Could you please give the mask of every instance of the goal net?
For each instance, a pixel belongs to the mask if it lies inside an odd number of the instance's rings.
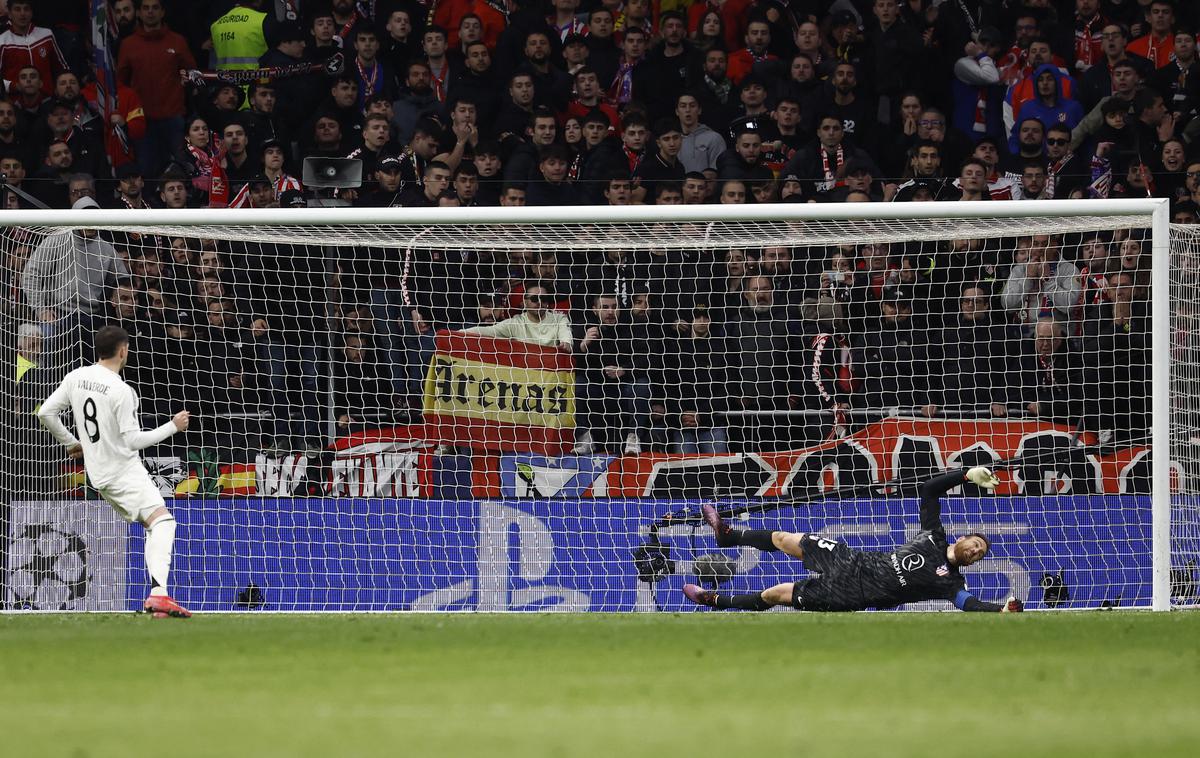
[[[942,502],[948,535],[982,531],[992,540],[990,556],[965,572],[971,592],[993,602],[1014,593],[1032,608],[1164,607],[1195,604],[1200,533],[1200,398],[1196,321],[1200,316],[1200,240],[1193,230],[1154,224],[1155,201],[1021,203],[631,208],[7,213],[0,234],[6,281],[2,560],[5,609],[136,609],[147,592],[140,528],[117,519],[33,413],[67,371],[93,361],[92,335],[101,324],[120,324],[132,337],[125,378],[139,394],[143,427],[157,426],[181,408],[193,412],[192,428],[143,453],[147,471],[179,521],[171,583],[173,597],[193,610],[682,610],[685,581],[743,593],[807,576],[804,567],[782,555],[716,547],[698,512],[709,501],[740,526],[815,533],[865,550],[888,550],[917,531],[916,485],[943,469],[994,466],[1002,483],[993,495],[965,485]],[[907,608],[949,608],[937,600]]]

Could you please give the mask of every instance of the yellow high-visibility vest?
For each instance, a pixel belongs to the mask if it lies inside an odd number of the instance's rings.
[[[268,46],[263,33],[263,24],[267,14],[244,6],[237,6],[213,23],[210,28],[213,47],[216,58],[216,65],[219,70],[247,70],[259,68],[259,58],[268,51]]]

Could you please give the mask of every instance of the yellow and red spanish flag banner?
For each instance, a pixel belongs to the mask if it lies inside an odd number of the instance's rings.
[[[571,356],[556,349],[525,342],[485,337],[468,333],[443,331],[437,335],[435,352],[429,365],[424,386],[423,408],[426,439],[480,449],[555,455],[566,453],[572,446],[575,421],[574,365]]]

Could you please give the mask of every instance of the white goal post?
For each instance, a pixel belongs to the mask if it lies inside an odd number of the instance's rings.
[[[7,275],[14,290],[29,280],[21,269],[53,232],[69,229],[100,230],[100,239],[113,240],[130,267],[152,257],[170,267],[172,238],[213,240],[223,259],[212,279],[239,279],[235,255],[223,256],[230,246],[261,245],[287,246],[288,254],[274,254],[274,268],[237,281],[237,294],[206,299],[190,284],[185,296],[197,304],[188,319],[214,319],[212,301],[255,300],[257,311],[243,305],[238,313],[248,320],[271,310],[268,293],[281,292],[275,279],[296,274],[288,260],[302,261],[322,283],[308,291],[326,293],[330,300],[308,299],[303,318],[336,325],[308,339],[304,320],[269,326],[276,331],[293,329],[286,359],[266,351],[252,357],[282,368],[262,372],[262,388],[253,409],[222,407],[226,418],[262,415],[280,427],[291,423],[304,431],[279,432],[272,440],[306,437],[307,443],[280,451],[250,435],[219,439],[216,458],[189,460],[180,453],[180,476],[169,484],[179,493],[182,582],[203,582],[205,558],[235,567],[218,571],[221,586],[179,591],[193,610],[264,607],[280,610],[359,610],[467,608],[485,610],[649,610],[681,607],[665,597],[687,575],[719,582],[749,582],[766,570],[767,559],[742,555],[725,561],[697,525],[694,514],[700,500],[716,499],[728,506],[732,517],[789,529],[789,519],[808,518],[789,505],[782,509],[770,504],[808,498],[823,501],[817,527],[853,538],[857,547],[879,549],[894,538],[901,522],[915,522],[914,505],[902,506],[898,495],[912,496],[912,472],[926,470],[903,462],[913,455],[937,468],[961,465],[985,451],[999,461],[1054,453],[1030,448],[1038,424],[1069,448],[1077,448],[1087,470],[1082,475],[1038,468],[1039,483],[1020,480],[1026,471],[1014,467],[1007,496],[1029,516],[1017,525],[984,504],[957,520],[950,505],[944,508],[949,526],[959,529],[981,524],[994,526],[1015,541],[1034,534],[1039,547],[1000,552],[990,570],[1002,577],[983,585],[1024,590],[1037,607],[1138,607],[1162,610],[1196,603],[1194,574],[1172,573],[1172,558],[1192,572],[1200,555],[1200,511],[1193,502],[1200,485],[1200,434],[1191,410],[1197,368],[1173,341],[1173,334],[1189,328],[1173,304],[1200,303],[1190,267],[1200,266],[1200,240],[1193,231],[1170,225],[1168,200],[1146,199],[931,203],[878,203],[595,207],[445,208],[373,208],[6,211],[0,218]],[[976,281],[955,275],[934,285],[936,263],[961,240],[966,256],[978,252],[969,243],[983,240],[978,253],[1004,262],[983,295],[997,308],[996,323],[1011,332],[1010,377],[1027,365],[1036,384],[1039,368],[1049,378],[1054,372],[1054,349],[1038,354],[1037,339],[1088,346],[1078,377],[1094,385],[1097,370],[1106,377],[1104,360],[1091,345],[1109,345],[1078,320],[1058,327],[1060,315],[1109,302],[1106,291],[1090,292],[1087,280],[1075,303],[1062,305],[1049,294],[1030,294],[1006,311],[1008,271],[1029,262],[1043,264],[1043,278],[1066,276],[1057,261],[1076,261],[1096,234],[1113,250],[1113,269],[1090,272],[1071,263],[1074,278],[1102,282],[1104,275],[1138,277],[1137,288],[1149,329],[1148,398],[1135,398],[1147,418],[1148,434],[1140,437],[1131,431],[1123,447],[1111,440],[1121,438],[1120,423],[1084,421],[1102,401],[1085,392],[1071,413],[1051,421],[1043,395],[1009,392],[1013,398],[1002,413],[991,400],[992,413],[954,404],[943,385],[953,384],[960,398],[967,364],[951,345],[958,298]],[[461,260],[488,259],[500,273],[503,290],[458,293],[469,311],[486,300],[516,315],[530,292],[545,287],[540,301],[552,311],[560,299],[573,331],[556,357],[554,343],[525,351],[487,331],[434,343],[434,332],[463,335],[462,321],[413,316],[418,303],[441,297],[427,283],[450,280],[422,277],[423,251],[434,251],[441,272]],[[633,318],[631,303],[647,280],[653,297],[673,304],[670,315],[654,316],[667,335],[660,357],[645,343],[640,358],[651,357],[660,394],[597,396],[594,380],[584,379],[589,340],[588,323],[604,333],[603,298],[612,296],[615,326]],[[377,339],[380,363],[390,366],[394,383],[415,387],[408,427],[426,429],[425,447],[381,439],[378,429],[395,423],[362,424],[346,397],[362,399],[358,379],[337,378],[343,353],[305,353],[302,347],[336,339],[339,349],[364,350]],[[58,586],[47,605],[36,602],[29,567],[46,561],[18,522],[45,520],[45,502],[63,499],[79,500],[82,487],[74,494],[28,492],[29,474],[6,474],[7,522],[4,608],[96,608]],[[687,373],[680,373],[675,343],[685,335],[708,337],[686,321],[691,317],[730,324],[720,334],[740,357],[724,376],[726,397],[707,396],[703,414],[675,402],[675,395],[689,395]],[[304,524],[290,533],[272,521],[269,534],[290,534],[295,543],[262,559],[261,572],[238,573],[235,565],[246,557],[244,544],[246,523],[222,520],[221,508],[250,508],[237,499],[223,500],[220,492],[205,490],[204,466],[227,487],[240,474],[258,482],[246,497],[267,514],[283,514],[285,524]],[[562,398],[574,421],[550,420],[551,396],[518,395],[535,386],[534,379],[509,380],[512,408],[465,408],[466,394],[478,391],[481,404],[497,384],[485,373],[465,379],[457,367],[488,362],[473,352],[483,343],[491,350],[514,350],[501,361],[517,377],[563,377],[574,372],[580,377]],[[899,366],[895,344],[880,345],[882,335],[895,327],[890,311],[902,310],[901,298],[912,316],[911,301],[936,302],[937,313],[926,314],[920,330],[927,335],[918,374],[889,378],[903,380],[903,392],[873,375],[873,360]],[[54,454],[51,437],[27,431],[6,440],[6,455],[19,470],[24,459]],[[747,402],[740,396],[750,378],[779,367],[770,361],[791,360],[796,364],[764,403]],[[841,304],[823,289],[836,290],[825,271],[840,249],[861,292]],[[724,261],[705,282],[707,300],[684,299],[678,292],[698,288],[669,278],[696,266],[695,259]],[[1135,517],[1122,515],[1121,508],[1138,509],[1134,486],[1124,490],[1125,479],[1141,476],[1137,463],[1149,455],[1147,521],[1144,534]],[[812,473],[804,465],[834,450],[867,459],[869,486],[851,476],[845,459],[827,459]],[[364,504],[363,523],[339,522],[322,534],[316,525],[338,521],[337,509],[319,503],[337,498]],[[589,564],[585,547],[613,528],[632,531],[613,543],[610,557]],[[427,479],[449,480],[445,463],[430,475],[428,459],[459,460],[455,465],[471,469],[454,489],[443,484],[427,485]],[[1128,238],[1146,242],[1142,267],[1121,268],[1117,247]],[[686,434],[699,415],[728,426],[714,444]],[[435,530],[462,529],[466,518],[478,532],[445,541],[409,531],[426,522]],[[1094,548],[1050,546],[1050,541],[1071,539],[1101,529],[1110,543]],[[27,335],[37,320],[27,303],[10,306],[12,330]],[[147,279],[134,288],[131,322],[150,317]],[[1024,239],[1049,238],[1054,257],[1021,258]],[[335,451],[354,444],[358,463],[336,453],[318,468],[312,439]],[[798,322],[791,348],[777,347],[788,335],[772,330],[785,311]],[[394,466],[410,466],[386,490],[380,486],[383,456]],[[1105,555],[1146,548],[1149,554],[1127,563],[1113,556],[1112,573],[1105,573]],[[573,512],[591,498],[609,503],[601,516],[579,516]],[[354,318],[375,319],[374,331],[364,337],[345,331]],[[100,323],[123,306],[105,299],[86,323]],[[112,544],[116,527],[106,524],[89,535],[96,546]],[[135,564],[139,553],[130,545],[110,568],[110,575],[127,574],[125,552]],[[822,393],[844,381],[854,399],[846,402]],[[837,373],[837,340],[844,338],[848,379]],[[1081,498],[1091,496],[1106,515],[1092,523]],[[356,316],[347,292],[356,286],[375,291],[359,293],[361,312]],[[557,256],[557,274],[546,273],[538,253]],[[651,423],[630,425],[624,417],[640,414],[644,402]],[[66,363],[89,359],[84,349],[66,348]],[[788,250],[786,267],[762,252],[778,248]],[[396,332],[388,343],[386,329],[419,329],[429,325],[429,333]],[[131,578],[127,596],[114,601],[119,608],[138,595]],[[301,488],[304,464],[321,470]],[[741,251],[742,273],[735,279],[732,251]],[[461,513],[450,513],[455,498],[473,503]],[[751,485],[728,486],[725,475],[754,481]],[[49,354],[56,332],[42,324]],[[380,498],[430,505],[378,505]],[[262,589],[267,598],[256,607],[251,586]],[[799,283],[791,294],[780,283],[786,276]],[[363,456],[372,456],[369,474],[357,468]],[[322,573],[316,577],[282,576],[288,571]],[[608,446],[585,432],[607,432]],[[1037,509],[1038,498],[1065,505]],[[1049,587],[1055,577],[1075,594]],[[823,320],[862,324],[827,328]],[[661,516],[667,504],[677,508],[674,519]],[[1045,594],[1039,596],[1034,575],[1040,571]],[[521,558],[510,566],[506,554],[516,549]],[[419,350],[409,344],[413,337],[428,339]],[[246,335],[267,330],[257,324],[245,327]],[[478,470],[484,460],[500,468],[486,472]],[[159,376],[181,376],[168,364]],[[887,432],[887,443],[863,436]],[[182,293],[169,308],[183,312]],[[155,394],[151,387],[137,386],[143,398]],[[1053,326],[1047,336],[1038,331],[1043,320]],[[588,533],[582,544],[566,530]],[[714,281],[720,284],[723,306],[717,303]],[[839,498],[854,510],[839,514]],[[779,571],[799,575],[803,570],[779,566]],[[619,568],[632,547],[637,557]],[[373,271],[382,265],[389,273],[378,278]],[[188,542],[189,516],[196,532]],[[11,589],[14,582],[25,582],[20,593]],[[77,283],[74,303],[84,295]],[[222,447],[237,451],[227,460]],[[661,439],[650,425],[662,426]],[[364,556],[388,555],[374,562]],[[497,402],[506,401],[502,385]],[[833,370],[826,382],[819,373]],[[948,371],[960,375],[948,383]],[[172,344],[147,340],[144,345]]]

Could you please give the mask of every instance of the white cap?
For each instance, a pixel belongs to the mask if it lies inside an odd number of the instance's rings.
[[[93,198],[89,196],[84,196],[77,200],[72,206],[74,210],[93,208],[99,209],[100,207],[97,201]]]

